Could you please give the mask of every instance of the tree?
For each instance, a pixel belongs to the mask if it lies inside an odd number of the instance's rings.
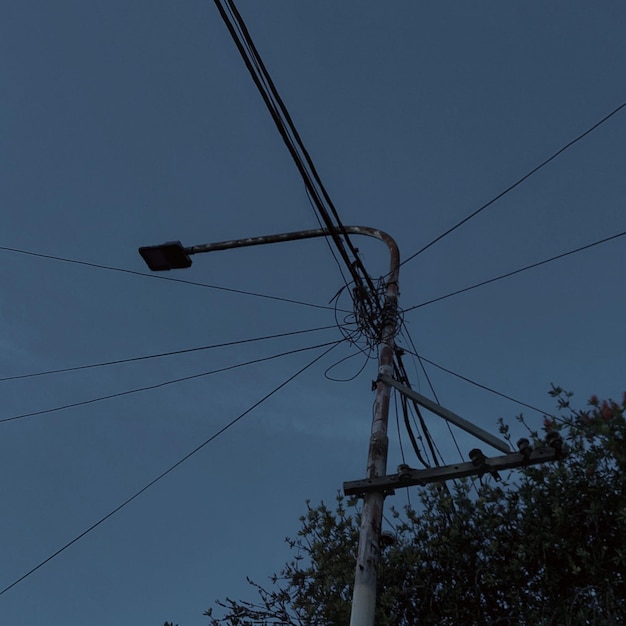
[[[571,394],[553,387],[559,410],[555,416],[544,418],[543,431],[558,430],[571,451],[563,461],[515,470],[505,480],[459,481],[450,486],[432,485],[418,490],[419,506],[399,512],[392,509],[394,536],[381,555],[376,623],[381,626],[438,625],[624,625],[626,612],[626,494],[624,484],[626,468],[626,393],[621,404],[592,397],[586,411],[570,408]],[[207,611],[211,626],[232,625],[328,626],[349,623],[351,589],[358,536],[358,515],[347,512],[356,504],[338,496],[335,508],[308,505],[296,538],[287,540],[295,555],[266,588],[249,580],[257,594],[257,601],[218,600],[220,618]],[[539,434],[529,429],[534,445],[541,445]],[[508,427],[501,422],[501,432],[510,439]]]

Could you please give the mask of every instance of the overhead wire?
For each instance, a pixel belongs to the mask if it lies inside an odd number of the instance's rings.
[[[406,464],[406,460],[403,446],[399,419],[398,406],[398,393],[394,393],[393,396],[394,405],[395,417],[398,439],[401,458],[403,464]]]
[[[27,418],[100,402],[111,399],[130,395],[141,392],[155,390],[166,386],[200,378],[219,373],[275,359],[294,354],[327,346],[335,346],[346,341],[343,339],[334,341],[323,343],[308,347],[295,349],[288,351],[220,368],[209,371],[165,381],[158,383],[81,401],[67,404],[60,406],[12,416],[0,419],[0,424]]]
[[[539,171],[564,152],[602,125],[619,112],[626,107],[626,102],[623,102],[597,122],[559,149],[554,153],[508,187],[453,226],[432,240],[427,244],[405,259],[400,265],[404,265],[424,252],[473,218],[517,187],[533,175]]]
[[[16,586],[94,530],[128,505],[212,442],[259,406],[333,350],[341,342],[337,342],[286,379],[217,431],[208,438],[166,469],[108,513],[54,552],[4,588],[0,590],[0,596]]]
[[[407,353],[416,358],[422,370],[437,404],[441,404],[424,363],[426,360],[418,352],[411,335],[404,321],[403,326],[402,334],[408,341],[413,349],[413,352],[404,348],[396,348],[401,358],[403,353]],[[459,443],[449,422],[445,419],[445,423],[460,459],[465,462],[465,458],[461,450]],[[473,489],[478,497],[479,493],[475,477],[470,477]],[[445,482],[437,488],[445,491],[451,496],[449,485]],[[433,440],[433,442],[443,462],[443,457],[440,452]],[[452,482],[456,484],[456,478]]]
[[[434,465],[441,466],[437,459],[437,454],[443,463],[445,463],[443,456],[427,428],[419,407],[418,403],[411,398],[411,404],[403,393],[401,397],[406,428],[413,447],[419,460],[426,468],[430,467],[427,461],[422,455],[419,449],[411,428],[409,418],[409,413],[413,413],[413,420],[417,428],[416,416],[419,421],[430,450]],[[396,378],[402,381],[406,386],[411,387],[406,371],[402,362],[402,355],[404,351],[396,345],[394,357],[394,370],[396,373]],[[447,426],[461,459],[463,459],[457,440],[448,422],[446,421]],[[445,481],[437,487],[451,495],[450,488]],[[420,362],[426,376],[428,379],[428,375],[422,363]],[[435,396],[436,396],[432,383],[428,381]],[[476,490],[475,480],[471,479],[475,490]],[[409,334],[409,339],[414,346],[412,340]]]
[[[303,179],[306,195],[312,207],[319,226],[323,228],[321,217],[318,211],[320,203],[320,199],[307,170],[303,165],[298,152],[298,147],[304,152],[312,167],[312,162],[300,138],[288,112],[256,48],[245,23],[234,3],[226,2],[225,8],[216,2],[221,15],[245,63],[247,68],[269,111],[271,116],[293,159]],[[337,265],[344,284],[348,284],[338,259],[326,236],[326,240],[331,254]],[[286,122],[282,119],[281,114],[285,116]]]
[[[403,465],[407,465],[407,462],[404,450],[402,439],[402,433],[400,425],[399,415],[398,408],[398,400],[399,392],[394,389],[393,398],[396,428],[401,459]],[[407,499],[407,506],[411,507],[410,489],[407,487],[405,491]]]
[[[550,412],[541,409],[530,404],[498,391],[493,388],[471,379],[459,373],[445,367],[421,355],[422,360],[436,368],[462,380],[475,386],[512,402],[530,409],[542,415],[550,415]]]
[[[378,346],[378,336],[372,330],[372,324],[368,324],[363,315],[358,312],[359,306],[355,303],[353,311],[345,314],[342,320],[339,317],[338,312],[346,313],[344,309],[340,309],[338,305],[341,294],[346,290],[342,288],[337,293],[331,301],[335,303],[336,308],[335,313],[335,321],[340,331],[349,343],[355,347],[370,359],[375,358]]]
[[[347,289],[349,286],[349,282],[345,275],[340,262],[327,236],[323,238],[326,243],[330,253],[336,264],[344,285]],[[321,219],[317,212],[315,203],[309,189],[305,183],[305,193],[310,205],[313,210],[316,220],[321,229],[324,227]],[[352,299],[354,305],[354,297]]]
[[[142,272],[123,268],[52,255],[34,252],[27,250],[4,246],[0,246],[0,251],[16,253],[44,259],[52,260],[109,271],[118,272],[153,279],[196,286],[226,292],[266,299],[324,310],[333,310],[333,307],[306,302],[288,298],[254,292],[199,282],[185,279],[173,278],[159,274]]]
[[[31,574],[57,555],[84,536],[129,503],[137,497],[156,482],[162,478],[175,468],[194,454],[228,428],[263,401],[303,371],[301,370],[286,381],[245,412],[233,420],[229,424],[198,447],[174,465],[160,475],[153,481],[147,485],[141,490],[134,495],[113,511],[73,540],[35,567],[22,577],[10,585],[0,592],[1,595],[20,582],[25,578]],[[561,149],[525,176],[512,185],[503,192],[474,212],[470,215],[417,252],[406,259],[402,264],[406,263],[417,256],[465,223],[497,200],[520,184],[530,176],[543,167],[565,150],[581,139],[587,134],[592,131],[626,105],[625,103],[591,128]],[[367,279],[369,278],[359,259],[358,252],[352,245],[346,232],[341,223],[334,207],[320,181],[306,150],[305,149],[304,153],[308,161],[308,165],[312,167],[315,181],[320,185],[323,192],[324,200],[329,203],[329,204],[338,223],[334,224],[326,219],[326,215],[322,214],[327,224],[327,227],[334,233],[335,228],[342,231],[347,244],[354,256],[354,260],[351,260],[343,254],[344,260],[350,269],[355,282],[359,283],[361,279],[361,275],[353,272],[355,266],[360,266],[363,277]],[[531,268],[567,255],[592,246],[587,246],[574,251],[570,252],[539,263],[496,278],[470,287],[460,291],[442,297],[441,299],[452,296],[488,283],[493,282]],[[264,294],[257,294],[250,292],[242,292],[242,291],[201,284],[201,286],[208,287],[215,289],[222,289],[225,291],[233,291],[239,293],[244,293],[247,295],[251,295],[290,302],[307,306],[313,306],[317,308],[331,308],[329,307],[322,307],[318,305],[313,305],[309,303],[305,303],[271,296],[267,296]],[[120,394],[116,394],[108,397],[115,397],[118,395],[123,395],[137,391],[154,388],[175,382],[180,382],[180,381],[207,375],[210,373],[215,373],[218,371],[224,371],[233,367],[239,367],[246,364],[242,364],[232,367],[205,373],[172,381],[168,381],[158,385],[138,390],[134,390]],[[85,263],[85,265],[91,265],[95,267],[100,267],[104,269],[115,269],[118,271],[124,271],[130,273],[134,273],[142,275],[147,275],[136,272],[132,272],[128,270],[122,270],[118,268],[107,268],[93,264],[89,264]],[[198,284],[189,281],[174,279],[168,279],[164,277],[148,275],[149,276],[169,280],[173,280],[177,282],[183,282],[193,284]],[[303,349],[277,355],[267,358],[273,358],[312,348],[303,348]],[[338,243],[341,240],[333,238],[340,252],[344,251],[343,245]],[[329,351],[341,342],[332,342],[332,344],[322,344],[314,347],[320,347],[328,345],[332,346]],[[410,310],[434,302],[432,301],[427,303],[426,302],[406,310]],[[258,360],[245,363],[248,364],[261,361],[267,359],[258,359]],[[228,4],[236,10],[233,2],[228,2]],[[324,355],[322,355],[315,359],[308,367]],[[435,451],[431,449],[434,459],[436,459]],[[419,418],[422,419],[418,408],[417,409]],[[370,291],[374,292],[373,286],[370,286]],[[597,243],[602,243],[605,241],[592,244],[590,245],[597,245]],[[430,436],[428,433],[427,440],[429,440]],[[221,8],[217,0],[216,3]],[[304,149],[303,144],[300,148]],[[299,142],[299,136],[296,136]],[[52,409],[56,411],[61,409]],[[96,401],[95,399],[88,402]],[[18,418],[10,418],[14,420]],[[424,424],[422,428],[426,428]],[[39,256],[46,256],[44,255],[36,255]],[[65,259],[57,259],[60,260],[67,260]],[[315,203],[318,204],[319,200]],[[1,421],[8,421],[6,420],[0,420]],[[328,352],[327,350],[324,354]]]
[[[302,178],[314,204],[350,274],[357,287],[361,288],[364,280],[370,292],[361,290],[360,297],[372,298],[374,291],[374,285],[363,265],[358,253],[349,236],[324,185],[283,101],[251,37],[247,27],[233,0],[215,0],[216,6],[286,146]],[[351,251],[352,259],[346,250],[346,246]]]
[[[402,348],[396,348],[402,357],[402,352],[406,352],[415,357],[424,375],[436,402],[440,404],[439,398],[435,390],[430,377],[422,359],[418,352],[412,337],[407,327],[405,321],[402,324],[402,334],[407,340],[413,349],[413,352],[407,350]],[[446,420],[446,426],[459,456],[463,460],[464,458],[458,442],[453,430],[448,422]]]
[[[435,448],[433,440],[422,414],[418,404],[414,399],[410,399],[401,393],[401,404],[404,412],[405,424],[409,437],[417,457],[426,468],[431,466],[422,456],[421,452],[418,447],[416,439],[410,425],[409,414],[409,406],[412,407],[419,421],[420,428],[426,443],[430,451],[433,464],[436,466],[440,465]],[[397,349],[395,351],[394,370],[396,380],[401,383],[411,388],[407,373],[402,360],[401,351]]]
[[[626,235],[626,230],[616,234],[577,248],[540,261],[480,282],[435,298],[407,308],[403,309],[404,313],[435,303],[472,290],[504,279],[543,265],[608,242]]]
[[[336,329],[336,325],[330,325],[321,327],[300,330],[233,341],[166,352],[152,354],[94,363],[24,374],[1,377],[0,382],[10,381],[83,370],[117,365],[153,359],[161,358],[227,347],[280,338],[332,329]]]
[[[324,373],[325,378],[333,382],[343,383],[353,381],[362,373],[369,361],[369,357],[367,354],[362,364],[356,372],[347,378],[336,378],[330,375],[330,372],[335,368],[345,362],[359,356],[363,356],[363,354],[353,353],[341,359],[327,368]]]
[[[424,439],[421,434],[416,437],[411,426],[409,415],[409,407],[407,399],[403,394],[399,394],[405,428],[409,437],[409,440],[413,449],[414,453],[421,464],[426,468],[432,467],[432,463],[427,459],[425,448],[423,453],[419,446],[417,439],[421,441]],[[422,419],[422,432],[428,432]],[[398,395],[398,392],[393,395]]]
[[[155,388],[174,383],[239,367],[306,350],[330,346],[325,352],[317,357],[307,365],[291,376],[238,416],[174,464],[167,469],[109,513],[44,560],[30,570],[25,574],[0,591],[0,596],[35,572],[82,538],[95,529],[126,506],[159,481],[219,436],[270,397],[327,354],[344,340],[339,341],[330,342],[311,347],[298,349],[264,358],[251,361],[233,366],[161,383],[157,385],[129,391],[72,405],[49,410],[43,412],[48,412],[101,400]],[[299,147],[303,150],[307,163],[313,174],[313,180],[319,185],[322,192],[322,198],[317,195],[313,197],[318,199],[314,202],[323,207],[322,199],[329,205],[337,223],[333,223],[329,215],[320,211],[324,220],[332,234],[336,245],[353,276],[353,280],[360,282],[363,277],[368,281],[369,277],[359,258],[358,251],[352,244],[326,191],[322,184],[310,158],[296,132],[296,137]],[[539,170],[563,152],[603,123],[624,107],[626,102],[592,127],[555,153],[549,158],[504,191],[424,247],[403,261],[402,265],[413,259],[478,214]],[[276,300],[323,309],[332,308],[299,301],[249,292],[189,281],[169,278],[136,272],[119,268],[115,268],[88,263],[78,262],[83,265],[118,271],[145,276],[206,287],[216,289]],[[406,310],[412,310],[431,303],[478,287],[515,274],[573,253],[626,234],[626,232],[607,239],[541,262],[478,284],[442,297],[435,300],[417,305]],[[96,367],[163,356],[198,350],[208,349],[217,346],[208,346],[187,350],[153,355],[114,362],[95,364],[80,367],[28,375],[22,377],[37,376],[49,373],[58,373],[62,371],[72,371],[76,369],[86,369],[90,367]],[[335,230],[342,232],[346,244],[355,258],[351,259],[347,255],[340,238],[334,236]],[[504,397],[508,397],[463,377],[459,375],[457,376]],[[283,108],[283,112],[287,112],[270,79],[270,85]],[[77,262],[68,259],[63,259],[46,255],[33,254],[33,256],[40,256],[70,262]],[[260,68],[265,69],[255,48],[253,48]],[[238,14],[234,3],[227,0],[227,4]],[[1,247],[0,249],[16,252],[28,253],[23,251]],[[441,369],[448,371],[428,360],[423,360]],[[8,421],[10,419],[19,419],[19,416],[2,420],[0,422]],[[375,294],[375,289],[370,284],[370,292]],[[20,377],[8,377],[0,380],[9,380]],[[243,33],[249,36],[244,24]],[[222,345],[232,345],[239,342],[230,342]],[[355,271],[355,267],[359,268],[360,273]],[[217,4],[221,11],[221,5],[215,0]],[[254,341],[260,339],[252,339],[246,341]],[[436,453],[432,450],[433,458]],[[288,121],[292,123],[290,117]],[[309,193],[309,187],[306,192]],[[419,355],[415,355],[420,359]]]

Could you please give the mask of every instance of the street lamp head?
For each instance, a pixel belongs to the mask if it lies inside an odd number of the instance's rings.
[[[180,241],[175,241],[153,246],[140,247],[138,251],[148,266],[151,271],[165,271],[173,269],[183,269],[191,266],[192,262],[184,247]]]

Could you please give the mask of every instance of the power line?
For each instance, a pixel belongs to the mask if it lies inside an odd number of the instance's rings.
[[[209,284],[188,280],[168,277],[157,274],[152,274],[111,266],[34,252],[26,250],[3,246],[0,246],[1,251],[16,253],[45,259],[58,261],[104,270],[117,272],[159,280],[185,284],[221,291],[243,295],[261,298],[320,309],[329,310],[334,310],[332,306],[319,305],[307,302],[276,296],[232,288]]]
[[[323,343],[318,345],[301,348],[269,356],[197,374],[169,380],[156,384],[128,390],[56,407],[18,415],[0,419],[0,423],[18,420],[26,418],[50,413],[95,403],[110,399],[116,398],[146,391],[154,390],[165,386],[178,383],[203,377],[258,363],[267,361],[297,353],[327,346],[335,346],[345,341],[343,339],[335,341]]]
[[[460,379],[484,390],[499,396],[520,405],[530,409],[542,415],[550,415],[550,413],[506,394],[500,392],[492,388],[477,382],[471,379],[449,369],[420,355],[420,359],[436,368]],[[407,350],[406,351],[412,354],[414,354]],[[415,356],[419,356],[416,353]]]
[[[343,269],[339,260],[334,250],[328,237],[324,237],[324,240],[335,263],[341,276],[344,286],[342,288],[350,286],[346,277],[345,277]],[[321,229],[323,226],[320,216],[316,213],[316,205],[312,196],[306,184],[305,185],[305,193],[308,201],[310,205],[313,210],[317,222]]]
[[[616,234],[558,255],[549,258],[492,278],[438,297],[414,306],[404,309],[405,313],[443,300],[477,288],[512,276],[528,270],[568,256],[608,242],[626,235],[626,230]]]
[[[504,190],[446,231],[441,234],[402,262],[402,266],[425,251],[477,215],[514,189],[530,177],[547,165],[572,146],[599,127],[624,108],[626,107],[626,102],[624,102],[592,126],[562,147],[541,163]]]
[[[216,6],[284,142],[324,223],[357,287],[361,287],[364,278],[371,293],[375,293],[374,284],[366,271],[358,254],[358,250],[354,247],[330,197],[318,174],[313,162],[273,81],[251,37],[246,25],[233,0],[215,0]],[[344,241],[352,254],[351,259],[345,248]]]
[[[337,325],[330,325],[321,327],[307,329],[234,341],[173,351],[140,356],[103,362],[82,365],[26,374],[9,376],[0,378],[0,382],[16,380],[69,372],[141,361],[208,350],[279,338],[332,329],[336,329]]]
[[[439,466],[439,462],[437,458],[437,453],[433,439],[427,427],[421,411],[414,399],[409,400],[404,394],[401,394],[401,403],[404,419],[406,429],[413,448],[416,455],[424,467],[431,467],[422,455],[411,427],[409,417],[409,405],[413,405],[416,415],[419,420],[421,431],[426,444],[430,450],[433,463],[435,466]],[[408,387],[411,386],[405,369],[400,351],[395,349],[394,376],[397,380]]]
[[[144,486],[103,517],[32,568],[27,572],[0,591],[1,596],[34,573],[113,516],[166,476],[185,462],[198,452],[225,432],[260,405],[325,356],[341,342],[336,342],[334,344],[306,365],[293,374],[235,418],[220,429]]]

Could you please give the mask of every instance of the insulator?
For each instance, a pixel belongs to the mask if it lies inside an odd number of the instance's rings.
[[[486,457],[480,449],[474,448],[469,453],[469,457],[471,461],[474,465],[478,467],[485,464],[486,460]]]
[[[533,450],[533,448],[530,444],[529,440],[525,438],[518,439],[517,446],[520,453],[527,459],[529,458]]]

